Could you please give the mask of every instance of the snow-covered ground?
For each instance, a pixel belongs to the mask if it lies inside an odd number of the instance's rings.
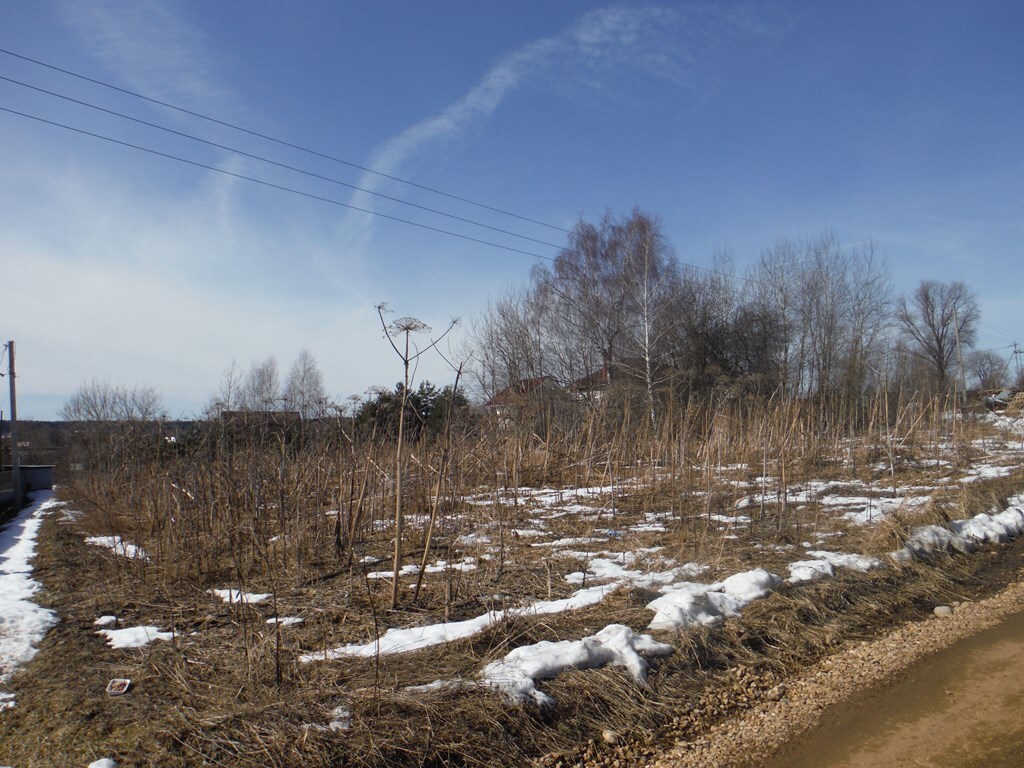
[[[41,584],[32,578],[31,561],[35,554],[38,530],[44,516],[60,505],[49,492],[40,492],[33,495],[32,503],[0,531],[0,710],[15,706],[15,699],[13,693],[3,690],[16,668],[32,659],[36,652],[37,645],[57,620],[55,613],[40,606],[30,599],[41,589]]]

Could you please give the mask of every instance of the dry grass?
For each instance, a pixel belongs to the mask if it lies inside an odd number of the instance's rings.
[[[654,592],[624,587],[595,607],[550,616],[506,618],[471,638],[403,655],[302,664],[300,654],[368,640],[393,627],[463,619],[533,600],[565,597],[575,588],[563,576],[585,568],[586,560],[541,546],[526,532],[543,518],[545,539],[598,538],[570,549],[630,551],[655,545],[675,561],[705,563],[709,580],[757,566],[780,572],[817,533],[841,534],[843,551],[879,554],[899,547],[913,526],[984,512],[1024,485],[1024,475],[938,490],[926,506],[898,509],[874,527],[849,524],[821,505],[815,493],[796,501],[796,488],[812,478],[858,493],[879,476],[902,485],[931,483],[949,468],[932,466],[935,458],[965,466],[975,455],[982,428],[948,423],[937,408],[906,420],[914,429],[884,430],[874,422],[852,439],[847,429],[824,429],[817,410],[740,404],[692,410],[653,433],[594,422],[564,433],[512,428],[463,435],[443,476],[437,445],[415,445],[406,472],[404,564],[420,564],[432,509],[437,510],[427,561],[479,558],[476,570],[428,573],[414,602],[411,577],[403,577],[400,610],[389,610],[390,580],[367,578],[368,571],[390,569],[394,470],[385,446],[347,444],[337,432],[301,444],[241,442],[214,435],[173,455],[127,461],[116,472],[78,477],[63,493],[82,518],[70,523],[53,514],[44,524],[36,565],[46,601],[62,616],[36,658],[14,681],[20,705],[0,719],[0,759],[23,766],[78,765],[113,754],[122,766],[204,765],[265,766],[519,765],[543,755],[615,755],[620,748],[591,744],[608,728],[646,749],[700,728],[758,699],[787,674],[847,642],[999,581],[999,562],[1019,556],[1020,546],[1000,550],[1000,556],[955,557],[781,589],[718,629],[661,634],[679,652],[654,662],[648,687],[639,687],[619,668],[565,673],[543,687],[559,704],[552,710],[510,706],[495,694],[476,687],[413,695],[403,689],[441,679],[472,679],[483,665],[526,643],[584,637],[613,622],[644,630]],[[111,650],[95,633],[94,618],[114,614],[126,625],[150,624],[179,633],[175,640],[136,650]],[[521,490],[529,485],[566,488],[605,485],[605,492],[587,502],[601,514],[556,516]],[[147,549],[151,561],[131,561],[83,542],[83,534],[117,534]],[[206,592],[224,586],[275,595],[260,605],[227,605]],[[135,686],[128,696],[108,699],[102,690],[111,677],[130,677]],[[755,501],[765,475],[780,478],[777,499]],[[347,730],[327,729],[337,706],[351,713]],[[271,617],[302,616],[304,623],[285,627],[266,624]],[[739,503],[750,524],[723,524]],[[633,530],[654,512],[665,529]]]

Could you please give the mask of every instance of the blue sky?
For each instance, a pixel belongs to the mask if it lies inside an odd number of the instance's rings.
[[[382,172],[536,220],[528,223],[229,130],[0,53],[0,75],[345,182],[542,241],[520,239],[260,163],[0,80],[0,106],[333,200],[550,257],[576,220],[639,207],[658,216],[681,261],[706,266],[715,250],[727,247],[742,270],[779,236],[804,237],[832,230],[843,244],[873,240],[889,265],[897,291],[908,292],[922,279],[965,280],[982,305],[979,348],[1003,348],[1024,338],[1018,307],[1024,270],[1024,6],[1017,2],[554,3],[260,2],[0,0],[0,48]],[[468,325],[489,299],[524,281],[537,258],[413,227],[120,146],[0,111],[0,270],[7,288],[0,310],[0,335],[18,342],[19,416],[49,419],[81,381],[156,386],[173,417],[198,412],[232,360],[244,367],[273,353],[284,373],[304,346],[316,357],[332,395],[340,399],[399,380],[401,367],[380,331],[374,306],[382,301],[441,330],[456,315]],[[439,383],[450,379],[443,362],[425,360],[418,373]]]

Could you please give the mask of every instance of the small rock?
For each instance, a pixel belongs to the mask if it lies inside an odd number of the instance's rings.
[[[604,742],[610,745],[618,744],[621,740],[621,735],[616,731],[609,729],[604,729],[602,732],[602,738]]]
[[[767,692],[766,697],[771,701],[780,701],[786,692],[787,688],[784,683],[780,683]]]
[[[933,612],[936,617],[943,618],[947,618],[953,615],[953,607],[946,605],[939,605],[934,608]]]

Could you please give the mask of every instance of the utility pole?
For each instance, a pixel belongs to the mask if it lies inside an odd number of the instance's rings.
[[[1013,356],[1015,361],[1016,373],[1016,378],[1015,383],[1020,383],[1022,380],[1021,358],[1022,352],[1018,347],[1018,343],[1016,341],[1012,344],[1014,349]]]
[[[958,314],[955,302],[953,307],[954,317],[954,325],[956,349],[958,358],[962,392],[962,398],[964,403],[966,403],[966,384],[965,371],[961,345],[960,340]]]
[[[22,505],[22,488],[20,478],[20,466],[18,450],[15,368],[15,342],[11,340],[7,343],[8,359],[8,371],[10,398],[10,428],[11,444],[12,478],[14,495],[15,512],[20,512]]]

